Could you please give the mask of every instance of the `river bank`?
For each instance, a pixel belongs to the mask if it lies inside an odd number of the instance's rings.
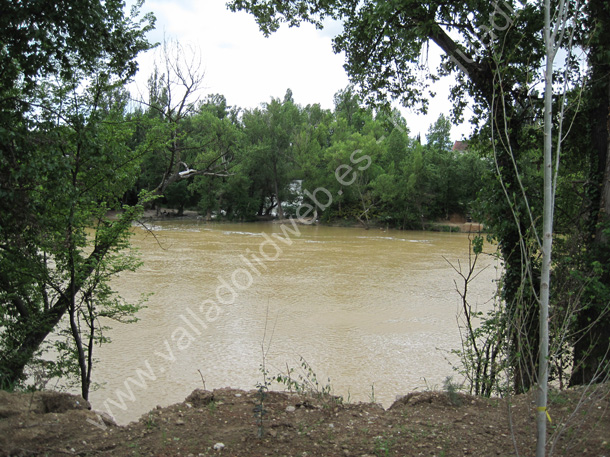
[[[482,223],[471,221],[467,221],[466,218],[454,216],[447,220],[427,221],[422,222],[421,229],[429,231],[444,232],[479,233],[484,232],[485,228]],[[208,223],[229,223],[226,221],[206,221],[205,218],[196,211],[186,210],[180,215],[174,210],[163,208],[157,214],[157,210],[146,210],[142,216],[143,220],[149,221],[168,220],[196,220]],[[322,223],[316,222],[315,225],[323,225],[333,227],[348,227],[363,228],[362,224],[355,220],[353,221],[341,220],[328,223]],[[275,224],[290,223],[290,219],[265,218],[257,222],[267,222]],[[375,222],[371,222],[367,229],[376,230],[388,230],[387,225]],[[313,221],[305,223],[295,218],[294,221],[303,225],[310,225]]]
[[[387,456],[507,456],[518,455],[533,455],[535,447],[535,409],[532,394],[520,395],[507,400],[478,398],[459,393],[433,391],[412,393],[402,397],[386,410],[374,403],[346,403],[335,397],[276,392],[267,392],[262,399],[259,392],[225,388],[212,391],[196,390],[183,401],[165,408],[158,407],[126,426],[117,426],[107,419],[104,423],[100,415],[86,409],[87,403],[80,397],[52,392],[14,393],[0,392],[0,456],[158,456],[212,456],[225,455],[237,457],[272,456],[378,457]],[[597,457],[610,454],[608,435],[610,429],[609,398],[610,384],[593,388],[580,388],[551,393],[549,411],[553,421],[549,428],[549,449],[553,448],[555,455]]]

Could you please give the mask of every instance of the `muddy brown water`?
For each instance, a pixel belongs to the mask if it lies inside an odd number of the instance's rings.
[[[115,324],[106,334],[113,342],[96,349],[97,364],[94,370],[94,380],[103,386],[90,395],[93,408],[112,414],[119,423],[131,422],[156,406],[182,401],[196,387],[211,389],[228,386],[250,390],[265,381],[261,369],[263,362],[270,377],[293,368],[292,377],[297,380],[309,372],[301,366],[304,359],[315,374],[320,389],[329,384],[333,393],[351,401],[377,401],[388,407],[400,393],[441,387],[445,377],[455,375],[450,363],[457,360],[450,350],[460,348],[460,335],[456,320],[461,305],[453,282],[460,279],[445,259],[465,267],[468,262],[468,234],[421,232],[275,224],[212,224],[191,220],[151,222],[149,231],[134,227],[133,245],[139,249],[143,265],[136,273],[124,273],[113,283],[123,297],[136,301],[141,293],[152,293],[145,309],[139,313],[140,321],[134,324]],[[480,274],[470,288],[471,304],[486,309],[497,285],[498,265],[489,255],[479,259]]]

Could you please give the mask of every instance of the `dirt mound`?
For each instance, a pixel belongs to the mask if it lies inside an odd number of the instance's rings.
[[[87,420],[98,421],[96,414],[90,410],[90,404],[80,396],[57,392],[48,391],[34,392],[20,392],[10,393],[0,390],[0,455],[20,456],[31,455],[44,455],[48,449],[52,452],[48,455],[64,455],[71,452],[71,446],[66,444],[73,440],[75,436],[86,436],[91,435],[91,425]]]
[[[4,391],[0,391],[0,418],[7,418],[16,415],[24,415],[30,413],[36,414],[57,413],[62,413],[71,410],[91,409],[90,404],[81,397],[64,393],[48,391],[41,391],[29,393],[9,393]]]
[[[293,393],[243,391],[226,388],[213,391],[196,390],[182,403],[151,411],[124,428],[102,422],[95,413],[82,408],[86,405],[79,397],[45,392],[33,394],[0,394],[2,417],[0,421],[0,455],[23,456],[177,456],[310,456],[372,457],[377,456],[499,456],[520,455],[533,455],[535,447],[535,409],[532,395],[522,395],[509,400],[477,398],[455,392],[427,392],[413,393],[400,398],[387,410],[374,403],[349,404],[333,396],[298,395]],[[549,448],[557,455],[580,456],[610,456],[609,385],[596,388],[564,391],[550,395],[549,411],[553,421],[549,428]]]

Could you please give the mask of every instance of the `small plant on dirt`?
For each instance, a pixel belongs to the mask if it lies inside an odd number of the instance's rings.
[[[205,391],[206,389],[206,385],[204,377],[200,369],[196,370],[198,371],[202,380],[203,388]]]
[[[429,392],[434,392],[439,390],[437,385],[428,382],[428,381],[424,376],[422,379],[424,383],[425,387],[424,386],[424,391]]]
[[[374,452],[377,457],[386,457],[390,455],[390,452],[395,442],[395,438],[385,436],[385,433],[384,436],[379,436],[375,437],[374,446]]]
[[[258,394],[257,395],[258,401],[253,410],[257,426],[257,436],[260,440],[264,435],[264,416],[267,412],[264,407],[266,397],[272,382],[266,365],[267,355],[269,351],[273,337],[274,329],[273,330],[266,346],[265,347],[267,333],[268,313],[268,307],[267,310],[267,316],[265,322],[263,337],[261,344],[262,361],[259,369],[262,375],[262,382],[258,382],[256,385]]]
[[[126,447],[133,449],[133,450],[132,454],[137,457],[138,457],[141,455],[140,450],[140,446],[139,442],[135,441],[137,442],[128,443],[127,442]]]
[[[330,377],[326,380],[329,382],[325,385],[322,385],[319,380],[316,373],[308,362],[301,355],[300,360],[300,368],[301,372],[295,377],[295,369],[287,366],[287,370],[285,374],[283,373],[276,375],[275,380],[279,383],[285,385],[289,392],[293,392],[311,394],[320,397],[330,397],[332,390]]]
[[[266,364],[262,363],[260,369],[263,375],[263,381],[258,383],[257,384],[257,396],[258,402],[255,406],[253,410],[256,422],[258,428],[257,432],[257,436],[259,439],[263,437],[264,433],[264,416],[267,412],[265,409],[264,405],[268,390],[271,383],[268,377],[268,372],[265,367]]]
[[[157,425],[152,414],[149,413],[147,418],[145,422],[146,428],[150,430],[151,429],[155,427]]]
[[[456,406],[460,406],[462,402],[462,398],[460,397],[459,392],[463,387],[459,384],[454,382],[452,377],[448,375],[443,382],[444,391],[445,391],[452,405]]]

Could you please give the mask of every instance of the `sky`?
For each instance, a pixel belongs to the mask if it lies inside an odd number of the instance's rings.
[[[166,38],[178,41],[182,46],[194,49],[201,53],[202,66],[205,72],[202,96],[218,93],[225,96],[229,105],[244,108],[254,108],[274,98],[282,98],[289,87],[292,91],[295,102],[303,106],[318,103],[325,109],[334,109],[333,97],[336,92],[348,86],[349,80],[343,68],[344,54],[333,54],[331,39],[340,31],[341,25],[330,21],[323,30],[316,30],[312,24],[303,24],[297,28],[289,28],[286,24],[268,38],[260,32],[253,16],[244,12],[233,13],[226,8],[226,0],[146,0],[142,12],[153,12],[157,18],[156,30],[149,35],[150,42],[161,42]],[[429,112],[426,116],[401,108],[412,136],[421,135],[423,141],[430,125],[443,113],[448,115],[450,110],[448,84],[446,80],[436,84],[433,89],[437,94],[430,104]],[[159,50],[147,52],[139,57],[140,70],[131,89],[146,93],[146,82],[154,66],[155,59],[159,60]],[[460,140],[471,132],[468,123],[452,128],[452,140]],[[430,63],[438,59],[435,45],[431,45]]]

